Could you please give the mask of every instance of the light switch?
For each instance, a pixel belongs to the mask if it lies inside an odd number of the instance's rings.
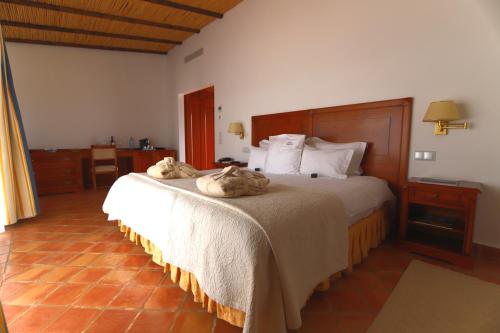
[[[431,161],[435,161],[436,159],[436,152],[434,151],[415,151],[414,154],[414,160]]]
[[[250,153],[250,148],[248,147],[243,147],[242,150],[243,153]]]
[[[218,109],[217,113],[218,115],[218,119],[221,120],[223,115],[222,106],[219,106]]]
[[[424,154],[423,159],[427,161],[434,161],[435,159],[435,152],[433,151],[428,151],[424,152]]]
[[[417,160],[422,160],[424,157],[424,153],[421,151],[415,151],[414,154],[414,159]]]

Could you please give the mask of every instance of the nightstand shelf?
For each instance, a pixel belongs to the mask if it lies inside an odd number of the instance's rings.
[[[413,242],[428,246],[437,248],[443,250],[447,250],[452,252],[458,255],[461,255],[463,246],[463,236],[459,237],[454,237],[450,235],[445,235],[433,232],[429,229],[413,229],[410,227],[407,233],[406,240],[408,242]]]
[[[399,231],[401,244],[410,251],[444,260],[465,267],[471,267],[473,263],[472,258],[472,238],[477,196],[481,192],[479,183],[463,182],[455,186],[432,184],[419,182],[415,179],[411,179],[403,189],[401,206],[400,227]]]
[[[214,162],[214,168],[224,168],[228,166],[235,165],[233,166],[243,167],[247,167],[248,163],[244,162],[234,161],[226,163],[222,162]]]
[[[437,223],[433,221],[425,220],[409,219],[408,221],[408,225],[417,227],[426,228],[442,231],[451,233],[452,234],[456,234],[463,235],[465,230],[461,229],[452,227],[454,226],[443,225],[439,223]]]

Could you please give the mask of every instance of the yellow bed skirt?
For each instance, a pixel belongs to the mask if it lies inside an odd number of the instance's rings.
[[[191,291],[194,297],[194,301],[200,303],[210,313],[216,312],[217,317],[239,327],[243,327],[245,319],[245,312],[222,305],[209,298],[200,287],[196,278],[193,274],[168,263],[164,260],[161,252],[152,242],[136,233],[129,227],[118,221],[121,230],[133,242],[142,245],[146,253],[151,255],[154,262],[163,267],[165,272],[170,272],[171,280],[176,283],[185,291]],[[388,208],[384,207],[376,211],[349,227],[349,265],[346,271],[351,272],[354,264],[360,263],[363,258],[367,257],[369,250],[378,246],[385,237],[388,230]],[[340,276],[339,272],[320,284],[316,289],[322,291],[327,290],[330,286],[330,281]]]

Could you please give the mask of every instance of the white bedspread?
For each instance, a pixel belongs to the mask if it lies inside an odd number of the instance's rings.
[[[268,175],[271,179],[268,193],[259,196],[228,199],[217,199],[204,196],[198,192],[193,179],[183,179],[158,181],[141,174],[130,174],[119,179],[112,187],[103,206],[110,220],[120,219],[126,225],[158,246],[167,262],[193,273],[208,296],[217,302],[246,312],[244,331],[249,332],[285,332],[286,328],[295,329],[301,326],[300,310],[306,302],[309,295],[318,283],[347,266],[347,223],[369,214],[392,196],[384,182],[372,177],[353,177],[346,180],[323,178],[312,179],[305,176],[286,176]]]

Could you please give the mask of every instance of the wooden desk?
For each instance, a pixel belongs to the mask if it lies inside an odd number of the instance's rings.
[[[74,192],[92,188],[91,173],[91,156],[90,149],[61,149],[56,151],[36,150],[30,150],[31,157],[38,193],[40,195],[62,193]],[[176,151],[169,149],[150,150],[146,151],[137,149],[117,149],[119,169],[119,174],[123,175],[133,172],[145,172],[147,168],[165,157],[172,157],[176,158]],[[112,184],[112,179],[109,179],[108,184]]]

